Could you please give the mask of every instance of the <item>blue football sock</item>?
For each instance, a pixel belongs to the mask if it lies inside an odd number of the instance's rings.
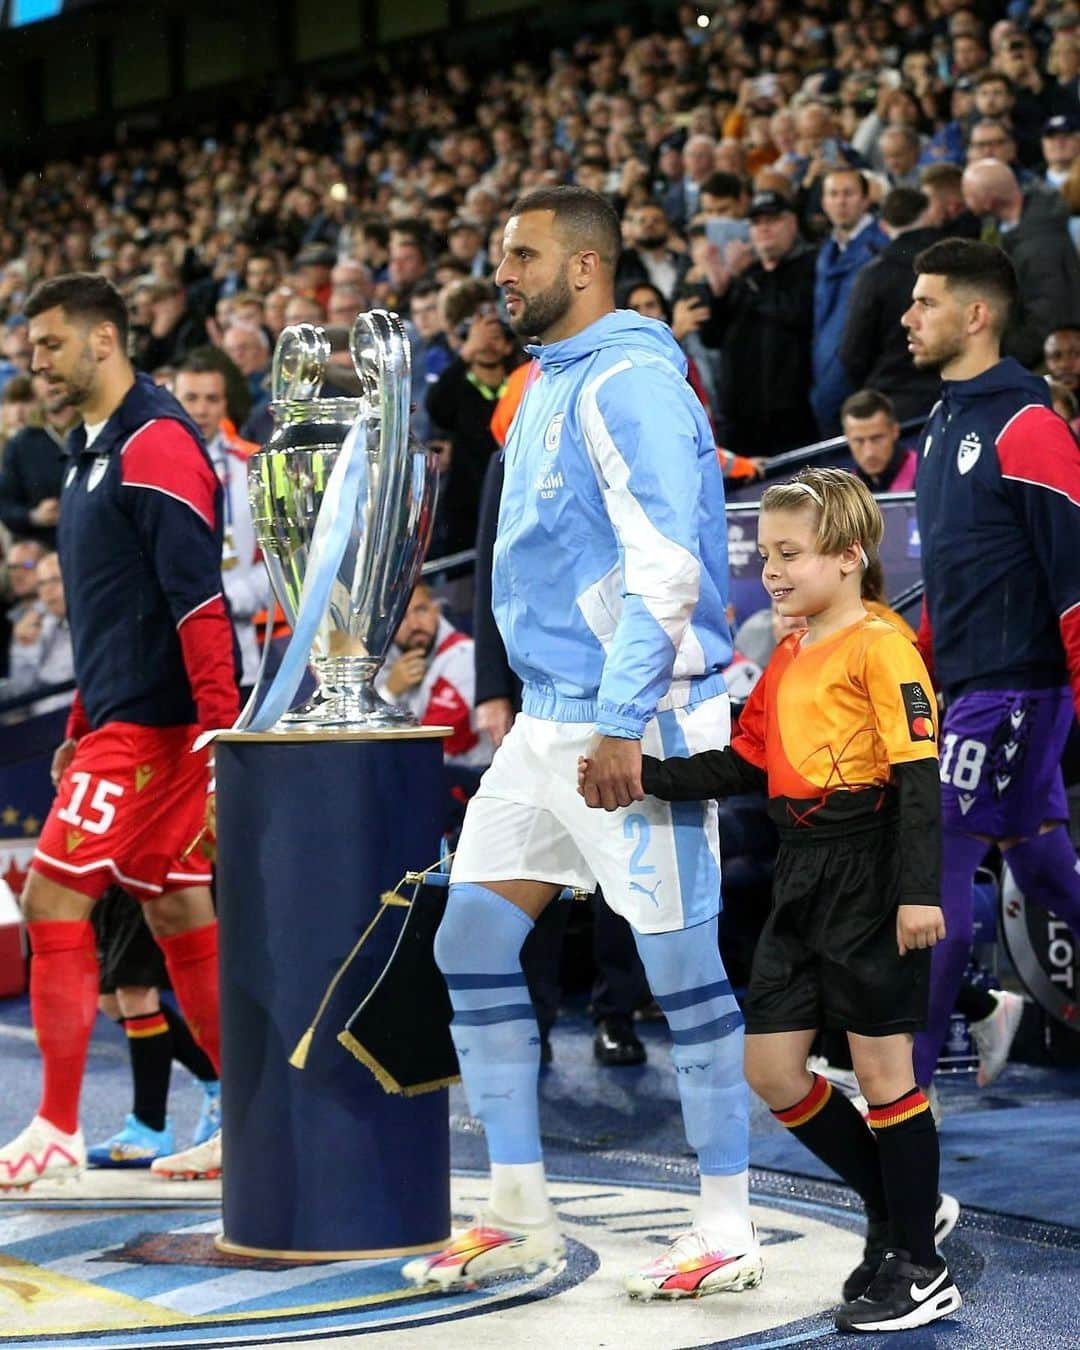
[[[718,926],[716,918],[686,930],[656,934],[635,934],[635,940],[651,988],[668,1021],[673,1044],[672,1053],[688,1142],[698,1155],[701,1174],[734,1176],[748,1168],[748,1090],[743,1073],[743,1018],[731,990],[718,949]]]
[[[492,890],[472,883],[451,884],[445,916],[436,935],[435,958],[446,979],[454,1014],[451,1032],[471,1113],[483,1123],[492,1164],[527,1164],[541,1161],[537,1084],[540,1060],[540,1038],[520,959],[520,950],[534,923],[521,909]]]

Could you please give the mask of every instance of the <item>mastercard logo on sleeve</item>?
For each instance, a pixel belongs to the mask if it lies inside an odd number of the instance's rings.
[[[922,684],[918,681],[901,683],[900,688],[905,709],[910,736],[913,741],[935,741],[935,728],[932,703],[929,695]]]

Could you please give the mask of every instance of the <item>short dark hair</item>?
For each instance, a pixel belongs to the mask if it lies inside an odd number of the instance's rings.
[[[121,348],[126,354],[128,335],[128,310],[120,291],[105,277],[94,273],[79,272],[62,275],[43,282],[36,286],[23,307],[23,314],[29,319],[57,307],[61,307],[69,318],[86,323],[111,322],[117,329]]]
[[[880,217],[887,224],[897,229],[904,229],[914,224],[929,206],[929,200],[925,193],[915,188],[901,186],[891,189],[883,199],[880,209]]]
[[[617,265],[622,246],[619,218],[610,202],[602,195],[580,186],[561,185],[536,189],[519,197],[510,209],[511,217],[529,212],[550,211],[554,213],[556,226],[562,234],[581,240],[586,239],[612,273]]]
[[[867,419],[881,413],[885,413],[891,421],[896,421],[895,407],[891,399],[883,393],[867,387],[851,395],[845,400],[840,410],[841,422],[849,417],[859,420]]]
[[[736,198],[742,195],[746,190],[746,182],[739,175],[725,171],[716,171],[708,176],[701,184],[699,190],[701,195],[707,194],[714,197],[725,198]]]
[[[1002,83],[1009,94],[1015,96],[1015,88],[1010,78],[1002,72],[992,69],[986,69],[975,77],[974,84],[976,89],[987,83]]]
[[[975,240],[960,238],[946,238],[931,245],[916,256],[913,265],[916,275],[943,275],[950,290],[956,288],[979,294],[980,298],[989,299],[999,310],[997,333],[1002,333],[1018,300],[1019,292],[1015,269],[1009,257],[1000,247]]]

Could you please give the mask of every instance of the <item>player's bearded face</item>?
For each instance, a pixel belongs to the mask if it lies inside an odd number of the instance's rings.
[[[79,408],[90,396],[97,373],[98,365],[88,339],[71,343],[70,350],[63,353],[66,359],[57,361],[52,370],[43,376],[45,408],[50,412],[59,412],[66,408]]]
[[[926,369],[942,369],[965,353],[967,338],[968,306],[950,292],[944,277],[924,274],[917,278],[912,306],[904,315],[901,322],[907,331],[909,352],[916,367]]]
[[[541,335],[558,323],[565,315],[571,306],[573,295],[566,273],[561,270],[548,287],[531,295],[526,294],[520,285],[516,291],[523,304],[510,315],[510,326],[517,335],[528,337]]]

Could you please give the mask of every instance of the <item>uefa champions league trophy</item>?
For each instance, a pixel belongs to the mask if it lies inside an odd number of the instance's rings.
[[[255,529],[275,594],[297,639],[314,630],[309,659],[319,686],[308,705],[283,715],[274,731],[379,730],[414,725],[411,715],[387,704],[372,685],[417,582],[430,537],[438,480],[433,457],[409,434],[410,350],[403,323],[396,314],[378,310],[358,315],[350,331],[300,324],[285,328],[277,341],[272,367],[273,435],[249,462],[249,490]],[[320,397],[327,385],[356,391],[357,397]]]

